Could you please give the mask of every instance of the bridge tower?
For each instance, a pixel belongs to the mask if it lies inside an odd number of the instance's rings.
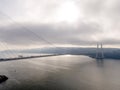
[[[100,60],[104,59],[104,54],[103,49],[103,45],[104,44],[100,43],[101,44],[97,43],[96,55],[96,59],[102,59]]]

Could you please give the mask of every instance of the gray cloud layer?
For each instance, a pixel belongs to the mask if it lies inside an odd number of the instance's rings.
[[[2,41],[10,44],[19,45],[36,44],[50,44],[47,42],[58,44],[62,44],[79,45],[83,45],[96,44],[97,41],[96,40],[95,41],[93,37],[99,33],[104,33],[99,29],[101,29],[100,27],[94,24],[79,23],[81,24],[76,28],[68,26],[67,25],[63,27],[62,26],[54,27],[54,25],[26,25],[25,28],[20,26],[14,25],[10,26],[6,28],[1,28],[0,39]],[[107,43],[111,43],[111,42],[108,38],[108,40],[105,39]],[[119,43],[118,41],[117,43]],[[115,40],[114,41],[115,43]]]
[[[26,45],[35,43],[36,44],[47,44],[47,42],[42,40],[42,39],[37,37],[32,33],[30,32],[34,32],[38,34],[38,36],[42,37],[46,40],[52,43],[64,45],[64,44],[77,45],[87,45],[96,44],[96,42],[102,42],[109,45],[120,45],[120,36],[119,38],[120,30],[119,32],[120,26],[120,4],[119,6],[120,1],[118,0],[68,0],[40,0],[4,0],[0,0],[0,11],[7,13],[10,17],[13,17],[16,21],[23,20],[33,21],[33,22],[37,20],[40,21],[40,23],[35,24],[28,24],[30,23],[25,24],[23,23],[25,27],[29,28],[31,31],[28,31],[27,31],[22,27],[14,22],[14,25],[13,23],[5,27],[1,27],[0,30],[0,41],[2,42],[6,42],[7,44],[16,45]],[[55,11],[62,3],[67,2],[73,1],[75,4],[79,9],[82,16],[83,17],[80,17],[75,25],[64,23],[56,23],[41,24],[41,20],[42,21],[43,21],[47,19],[53,18]],[[5,16],[0,14],[0,18],[1,20],[0,24],[5,21],[11,23]]]

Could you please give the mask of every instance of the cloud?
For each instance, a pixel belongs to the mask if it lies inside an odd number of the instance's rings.
[[[47,42],[58,44],[69,44],[78,45],[82,44],[82,42],[92,41],[89,39],[92,39],[92,35],[96,34],[98,32],[102,32],[99,29],[99,27],[93,24],[80,23],[78,27],[74,27],[66,25],[64,26],[57,26],[57,27],[54,25],[33,25],[29,24],[25,25],[25,28],[21,26],[17,25],[11,25],[7,27],[3,28],[0,29],[0,40],[3,42],[5,42],[9,44],[19,45],[36,44],[50,44]]]
[[[120,4],[119,6],[120,1],[118,0],[79,0],[80,9],[82,9],[83,13],[84,13],[84,17],[86,17],[83,19],[87,19],[89,22],[89,20],[95,22],[93,21],[99,22],[99,23],[104,25],[103,28],[104,26],[108,28],[110,27],[110,28],[113,27],[115,28],[117,23],[118,26],[120,23],[119,24],[120,20],[120,16],[119,18],[120,14]],[[109,27],[108,26],[109,23]]]
[[[85,45],[96,44],[96,42],[102,42],[108,45],[119,45],[120,43],[119,41],[120,39],[119,35],[120,31],[119,32],[120,26],[120,7],[119,5],[120,1],[118,0],[50,0],[10,0],[12,1],[6,0],[0,0],[0,11],[5,12],[6,14],[14,19],[13,21],[9,19],[5,16],[1,14],[0,15],[1,22],[0,23],[1,26],[0,31],[0,40],[1,42],[5,42],[10,45],[30,45],[34,44],[39,45],[44,45],[49,43],[49,42],[60,45],[66,45],[64,44],[73,45]],[[57,9],[58,11],[59,6],[65,2],[71,2],[69,1],[75,2],[75,4],[80,11],[80,16],[77,22],[73,23],[74,24],[69,24],[65,22],[53,23],[54,22],[53,15],[54,17]],[[20,22],[26,27],[30,29],[30,31],[29,31],[14,22]],[[6,22],[3,24],[7,24],[6,27],[2,27],[3,22]],[[48,21],[48,23],[44,22]]]

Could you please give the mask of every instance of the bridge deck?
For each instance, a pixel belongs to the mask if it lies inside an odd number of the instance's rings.
[[[43,55],[31,56],[21,57],[9,58],[2,58],[1,57],[0,62],[5,61],[20,60],[23,59],[30,59],[35,58],[46,57],[55,56],[64,55],[62,54],[54,54],[52,55]]]

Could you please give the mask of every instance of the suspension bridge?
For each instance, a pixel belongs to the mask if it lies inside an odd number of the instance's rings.
[[[49,57],[53,56],[66,55],[63,53],[59,54],[48,54],[38,55],[40,54],[36,55],[28,55],[30,56],[26,55],[28,56],[23,55],[19,55],[12,57],[0,58],[0,62],[5,61],[19,60],[26,59],[40,58],[43,57]],[[103,60],[104,58],[103,45],[101,44],[97,44],[96,51],[96,53],[93,57],[97,60]],[[80,54],[83,55],[87,55],[85,54]],[[88,54],[88,56],[89,56],[89,55]]]
[[[63,48],[58,47],[49,40],[46,39],[42,36],[44,35],[41,35],[35,32],[30,28],[29,28],[22,24],[14,20],[13,18],[1,11],[0,10],[0,15],[2,15],[12,22],[12,25],[14,23],[21,27],[24,31],[25,29],[25,32],[32,34],[33,36],[34,37],[39,40],[41,40],[45,42],[46,43],[51,47],[62,49]],[[9,61],[14,60],[29,59],[33,58],[48,57],[53,56],[64,55],[62,54],[51,54],[47,55],[35,55],[25,56],[21,56],[17,55],[16,57],[8,57],[6,58],[0,57],[0,61]],[[103,49],[103,45],[101,44],[97,44],[96,53],[96,59],[103,59],[104,57]],[[2,43],[3,46],[9,50],[10,48],[6,46],[6,45],[1,42],[0,43]],[[11,51],[12,52],[8,52],[12,54],[13,53],[17,54],[15,52]],[[2,29],[5,28],[7,27],[2,27]],[[35,40],[30,40],[33,41]]]

